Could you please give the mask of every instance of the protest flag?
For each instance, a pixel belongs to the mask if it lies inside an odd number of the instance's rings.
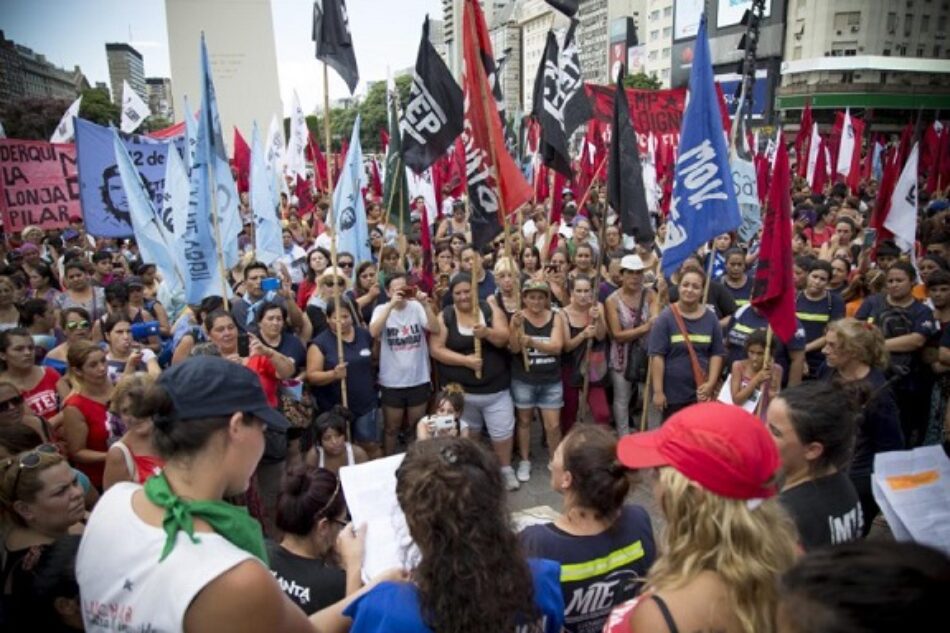
[[[742,224],[729,163],[719,103],[713,79],[707,29],[707,20],[705,14],[701,20],[695,47],[695,56],[689,82],[689,102],[684,113],[669,216],[667,237],[663,246],[662,269],[665,275],[670,276],[689,255],[716,236],[736,229]]]
[[[462,131],[463,103],[463,94],[448,68],[429,40],[429,19],[426,15],[421,38],[409,98],[399,124],[403,160],[406,166],[418,174],[430,167],[452,144]]]
[[[329,185],[327,179],[327,160],[320,147],[318,138],[308,130],[308,137],[306,155],[314,165],[314,172],[317,189],[327,191],[329,190]]]
[[[80,107],[82,99],[81,94],[66,110],[50,139],[50,143],[68,143],[72,141],[74,137],[74,118],[79,116]]]
[[[233,159],[234,165],[237,171],[237,179],[236,184],[238,193],[247,192],[249,187],[248,181],[249,177],[251,156],[251,150],[247,143],[239,131],[237,127],[234,127],[234,155]]]
[[[474,0],[464,0],[463,33],[463,54],[464,58],[463,87],[465,110],[465,121],[462,134],[469,202],[470,218],[475,245],[480,248],[488,244],[501,232],[505,214],[515,210],[531,199],[531,188],[512,158],[505,149],[505,141],[496,105],[492,102],[484,60],[493,60],[491,42],[480,5]]]
[[[551,6],[569,17],[573,17],[578,12],[579,4],[579,0],[545,0]]]
[[[883,225],[893,234],[897,244],[904,253],[910,252],[913,257],[916,238],[918,215],[918,193],[917,189],[918,179],[919,143],[915,143],[890,197],[889,211]]]
[[[806,171],[805,173],[807,182],[810,188],[814,191],[815,174],[818,164],[818,160],[821,153],[822,140],[817,123],[813,123],[810,135],[808,148],[809,148]]]
[[[312,38],[316,45],[316,58],[334,69],[347,85],[350,93],[354,94],[359,78],[359,74],[351,35],[349,27],[345,0],[315,0],[313,7],[313,25]]]
[[[751,304],[765,316],[771,328],[783,342],[788,343],[796,332],[796,292],[793,276],[791,221],[791,186],[788,153],[784,143],[778,145],[764,221],[761,245],[751,295]]]
[[[586,123],[593,115],[593,111],[590,101],[584,88],[583,78],[575,36],[576,29],[579,24],[579,20],[571,20],[559,57],[558,70],[558,84],[560,95],[563,126],[565,137],[570,137],[578,127]]]
[[[306,125],[305,118],[296,90],[294,89],[290,121],[289,136],[286,151],[286,163],[287,174],[293,178],[295,183],[297,176],[306,176],[305,149],[309,135],[308,129]]]
[[[249,187],[250,201],[254,219],[255,251],[255,258],[269,266],[278,258],[284,254],[281,225],[277,213],[278,197],[275,188],[274,175],[268,162],[256,122],[252,129],[252,143],[250,153]]]
[[[639,154],[637,138],[629,112],[623,84],[623,71],[617,75],[607,180],[607,191],[608,203],[620,217],[622,232],[627,235],[633,235],[638,242],[651,242],[655,236],[652,226],[644,188],[643,171]]]
[[[333,209],[334,217],[333,226],[336,233],[338,251],[350,252],[357,262],[372,261],[372,255],[369,244],[368,226],[363,198],[361,190],[365,183],[365,177],[359,132],[360,126],[360,118],[358,114],[354,123],[347,155],[333,195]]]
[[[190,107],[187,95],[183,96],[184,106],[184,110],[183,120],[185,127],[186,151],[183,157],[184,165],[189,173],[194,163],[197,142],[197,131],[198,127],[197,114]]]
[[[797,175],[800,177],[805,177],[808,163],[809,150],[810,146],[809,143],[812,133],[812,127],[814,122],[812,116],[811,104],[810,99],[808,99],[802,114],[800,125],[794,141],[797,166]]]
[[[564,175],[571,176],[570,158],[567,146],[558,79],[558,45],[553,32],[548,30],[546,43],[536,74],[533,93],[532,116],[540,125],[539,147],[542,161],[548,167]]]
[[[383,195],[383,187],[379,169],[378,161],[373,157],[370,161],[370,190],[376,199],[381,200]]]
[[[399,98],[394,81],[389,77],[387,88],[388,121],[389,129],[389,142],[385,159],[385,180],[383,190],[383,206],[387,223],[391,222],[401,234],[406,235],[410,226],[409,216],[410,214],[407,185],[401,146],[402,140],[399,128]]]
[[[121,131],[125,133],[132,133],[139,127],[150,114],[148,106],[144,101],[141,96],[132,89],[127,80],[123,80],[123,90],[121,112]]]

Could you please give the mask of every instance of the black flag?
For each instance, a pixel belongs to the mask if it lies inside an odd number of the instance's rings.
[[[541,130],[539,147],[543,163],[552,169],[570,178],[571,174],[570,159],[567,147],[567,138],[565,133],[562,107],[564,94],[559,90],[558,46],[553,31],[548,31],[545,49],[538,68],[533,93],[532,115],[540,124]]]
[[[546,0],[547,4],[548,4],[569,17],[573,17],[577,13],[579,2],[578,0]]]
[[[326,63],[336,71],[347,85],[351,93],[355,91],[359,78],[359,74],[352,40],[349,29],[345,0],[315,0],[313,8],[313,40],[316,44],[316,58]]]
[[[399,124],[402,140],[402,153],[405,164],[419,174],[429,167],[444,154],[462,132],[463,122],[463,94],[448,68],[429,41],[429,20],[427,15],[423,28],[409,99]]]
[[[625,90],[623,86],[623,70],[618,74],[614,102],[607,183],[609,205],[619,214],[623,234],[633,235],[638,242],[648,242],[654,239],[654,234],[647,205],[641,165],[638,150],[638,141],[630,116]]]
[[[567,138],[580,126],[586,123],[593,115],[592,107],[583,86],[583,79],[579,59],[578,51],[574,37],[575,31],[579,23],[576,19],[572,21],[565,37],[563,48],[560,53],[558,83],[560,92],[564,95],[562,109],[564,133]]]

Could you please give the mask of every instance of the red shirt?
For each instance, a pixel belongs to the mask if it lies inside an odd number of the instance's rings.
[[[113,434],[110,428],[110,413],[106,404],[79,394],[72,394],[64,401],[64,407],[71,406],[77,409],[83,415],[88,431],[85,448],[104,453],[108,451],[110,438]],[[74,463],[74,466],[87,475],[95,487],[102,490],[105,461],[94,463]]]
[[[269,406],[276,408],[278,404],[278,394],[279,380],[277,376],[276,369],[270,359],[265,356],[257,355],[259,356],[252,356],[246,360],[245,366],[255,372],[258,376]]]
[[[49,420],[59,412],[59,401],[56,386],[61,377],[59,373],[50,367],[42,367],[44,374],[38,383],[31,389],[22,392],[22,396],[32,412],[39,417]]]

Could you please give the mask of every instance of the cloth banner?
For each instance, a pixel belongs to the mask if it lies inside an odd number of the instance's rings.
[[[37,225],[44,229],[68,227],[70,217],[81,215],[81,210],[74,145],[12,139],[1,139],[0,144],[0,209],[6,234],[17,232],[30,225]]]

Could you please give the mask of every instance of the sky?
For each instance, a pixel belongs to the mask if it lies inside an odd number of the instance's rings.
[[[78,64],[90,83],[109,82],[105,42],[127,42],[143,54],[146,77],[168,77],[170,72],[164,0],[0,0],[0,26],[6,38],[33,49],[58,66],[71,69]],[[442,19],[442,0],[348,0],[347,5],[361,81],[356,93],[365,93],[366,81],[386,80],[388,68],[393,72],[414,65],[423,21],[427,11],[432,19]],[[289,116],[293,91],[297,90],[304,112],[310,112],[323,101],[321,65],[314,58],[314,45],[311,40],[312,0],[271,0],[279,79],[285,114]],[[330,98],[348,97],[348,89],[331,68]],[[182,96],[176,89],[172,78],[176,112],[182,112]]]

